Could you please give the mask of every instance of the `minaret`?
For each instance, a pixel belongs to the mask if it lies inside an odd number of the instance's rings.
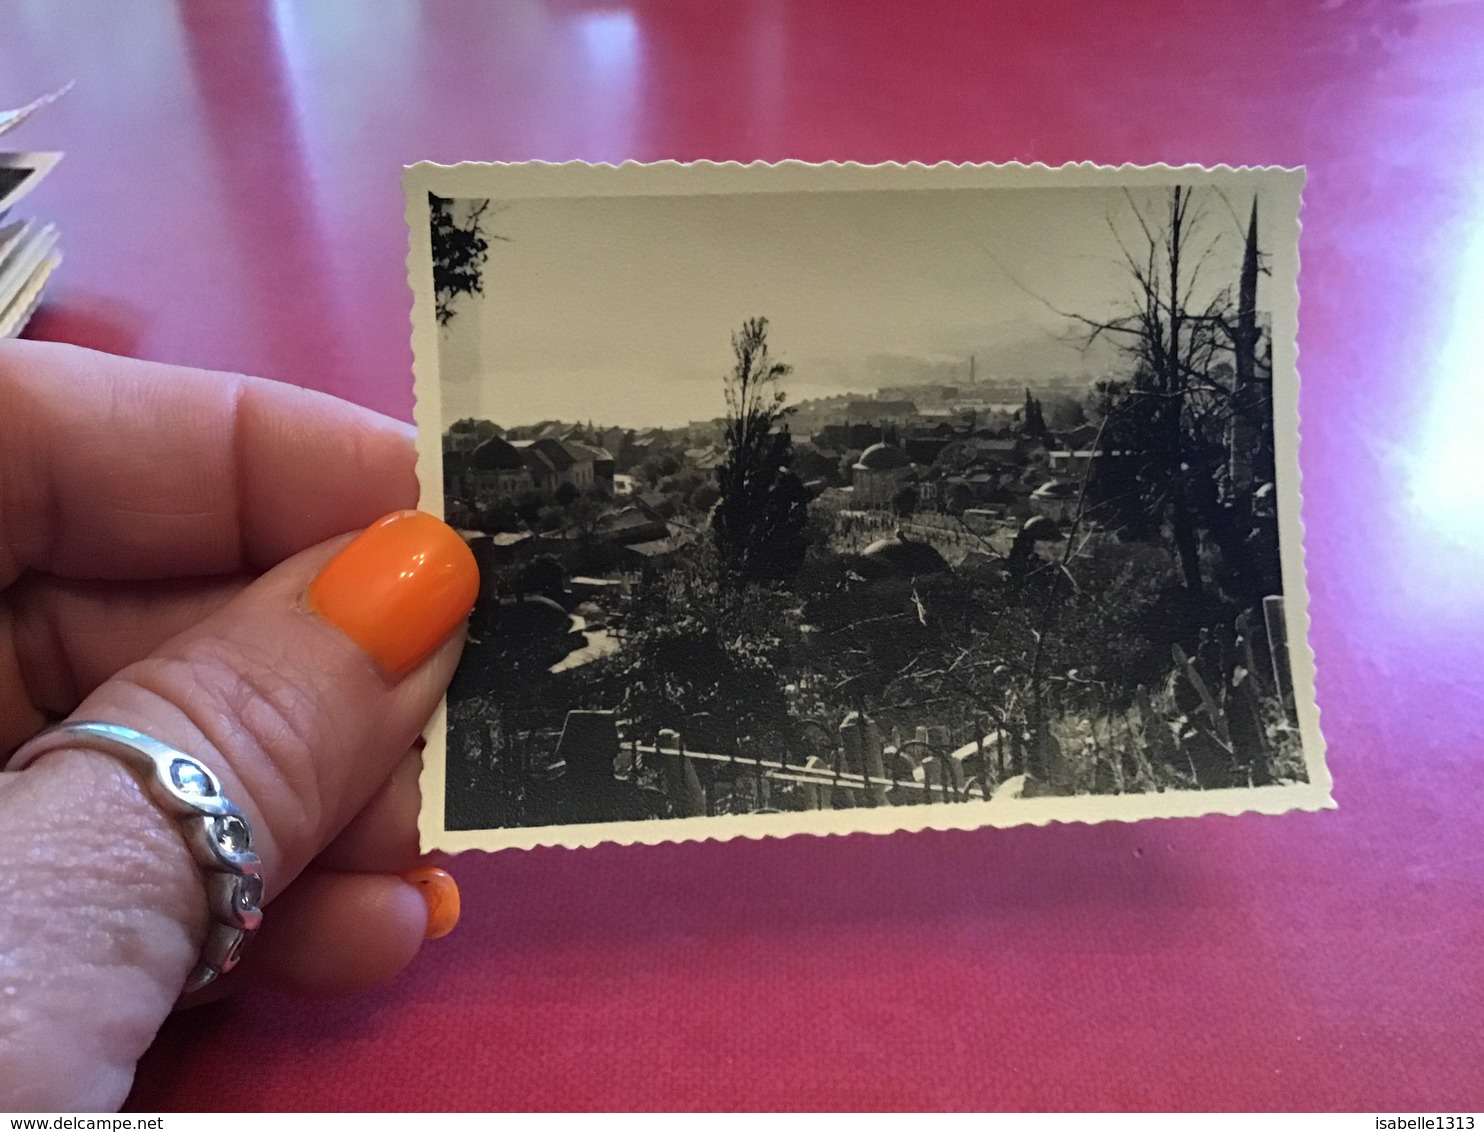
[[[1256,323],[1256,299],[1258,272],[1257,226],[1258,217],[1256,196],[1254,197],[1246,240],[1246,244],[1239,284],[1239,298],[1237,316],[1237,330],[1234,343],[1236,389],[1245,390],[1255,378],[1255,352],[1259,334]]]
[[[969,370],[969,385],[972,386],[976,383],[975,362],[975,355],[971,354]]]
[[[1229,472],[1232,488],[1241,491],[1249,489],[1257,475],[1263,474],[1263,469],[1254,469],[1259,440],[1256,413],[1266,411],[1265,400],[1256,387],[1256,349],[1260,334],[1256,320],[1257,286],[1259,264],[1257,238],[1258,202],[1254,195],[1239,283],[1238,306],[1233,334],[1234,373],[1229,430]]]

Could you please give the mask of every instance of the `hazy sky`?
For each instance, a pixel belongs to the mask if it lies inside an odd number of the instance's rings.
[[[979,380],[1035,378],[1026,367],[1077,374],[1107,364],[1107,355],[1090,362],[1062,340],[1069,326],[1027,290],[1063,309],[1101,316],[1127,309],[1129,285],[1108,220],[1135,246],[1141,237],[1122,191],[1080,188],[792,193],[519,200],[508,202],[487,223],[505,241],[491,242],[483,297],[460,297],[452,324],[440,332],[444,423],[473,414],[511,426],[549,418],[667,427],[722,414],[722,379],[731,366],[730,335],[747,316],[766,315],[774,354],[796,368],[786,385],[793,401],[933,374],[964,379],[969,353],[977,353]],[[1206,274],[1212,288],[1236,283],[1242,236],[1226,204],[1212,193],[1207,200],[1202,243],[1217,240]],[[1165,190],[1139,189],[1132,198],[1149,216],[1160,214]],[[1244,217],[1251,197],[1232,201]]]

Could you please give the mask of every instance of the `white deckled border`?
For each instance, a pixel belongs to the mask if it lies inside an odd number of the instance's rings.
[[[1309,783],[1257,788],[1116,795],[1087,795],[881,808],[468,831],[445,830],[446,708],[441,703],[429,726],[421,784],[420,843],[423,851],[640,844],[817,834],[968,829],[1059,822],[1135,821],[1150,818],[1335,809],[1316,701],[1301,517],[1297,351],[1298,251],[1303,170],[1276,167],[1047,165],[787,163],[705,163],[467,163],[450,167],[424,162],[403,170],[409,236],[408,281],[413,295],[412,324],[421,508],[443,515],[441,404],[428,197],[529,198],[871,190],[1048,188],[1228,184],[1234,179],[1259,181],[1283,211],[1267,220],[1275,234],[1268,257],[1271,293],[1288,301],[1271,303],[1275,437],[1280,549],[1292,678]]]
[[[61,152],[13,152],[0,154],[0,167],[29,171],[29,176],[17,184],[7,193],[0,195],[0,213],[4,213],[35,189],[56,166],[63,156]]]

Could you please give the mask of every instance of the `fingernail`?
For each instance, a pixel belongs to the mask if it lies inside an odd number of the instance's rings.
[[[442,938],[451,932],[458,923],[461,904],[458,886],[452,877],[444,870],[434,867],[418,867],[402,874],[402,878],[416,887],[427,905],[428,919],[425,939],[432,940]]]
[[[413,669],[469,615],[480,585],[477,563],[463,539],[443,521],[420,511],[402,511],[386,516],[360,534],[327,563],[309,586],[307,601],[312,610],[361,646],[383,670],[398,678]]]

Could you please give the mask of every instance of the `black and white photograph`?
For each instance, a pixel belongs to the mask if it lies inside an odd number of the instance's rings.
[[[54,153],[0,153],[0,220],[5,219],[3,214],[24,197],[42,181],[60,159],[61,155]]]
[[[1299,514],[1296,338],[1300,171],[1273,169],[785,165],[417,165],[406,171],[422,503],[465,535],[482,573],[463,658],[425,751],[423,847],[449,850],[1081,821],[1332,807],[1312,688]]]

